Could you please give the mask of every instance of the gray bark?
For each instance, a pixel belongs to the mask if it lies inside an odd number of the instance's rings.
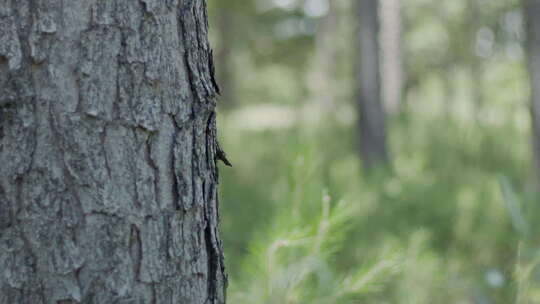
[[[381,99],[379,52],[379,44],[378,40],[379,32],[378,0],[359,0],[358,5],[359,27],[358,35],[359,47],[359,64],[358,79],[359,87],[358,102],[359,108],[360,150],[363,163],[366,168],[370,168],[378,164],[383,164],[388,163],[388,153],[386,145],[386,136],[385,115]]]
[[[218,90],[213,77],[212,53],[207,40],[206,3],[202,0],[117,0],[113,1],[95,0],[0,0],[0,303],[224,303],[225,278],[222,251],[218,232],[215,103],[214,98]]]
[[[534,175],[536,179],[537,185],[540,184],[540,18],[540,0],[524,0],[524,12],[527,22],[526,28],[528,43],[527,47],[528,55],[528,64],[531,94],[530,99],[530,105],[532,120],[532,133],[533,161],[535,169]]]

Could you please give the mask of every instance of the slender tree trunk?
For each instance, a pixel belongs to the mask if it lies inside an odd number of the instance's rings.
[[[403,80],[402,45],[401,36],[402,36],[401,5],[401,0],[381,0],[381,28],[380,32],[382,67],[381,71],[383,104],[387,113],[395,114],[399,112],[401,107]]]
[[[531,91],[530,100],[530,107],[532,119],[532,134],[533,160],[535,171],[534,173],[536,185],[540,185],[540,19],[537,17],[540,16],[540,0],[524,0],[524,11],[527,23],[526,27],[528,43],[527,47],[528,55],[528,66],[530,78],[530,87]]]
[[[214,97],[218,89],[214,82],[211,51],[207,41],[206,5],[203,0],[182,1],[128,0],[12,1],[2,0],[0,6],[0,304],[40,303],[224,303],[225,278],[222,251],[218,234],[215,106]]]
[[[359,66],[358,77],[359,89],[358,102],[360,114],[359,117],[360,139],[360,151],[364,166],[368,168],[375,166],[373,165],[388,163],[388,153],[386,145],[386,138],[385,115],[381,99],[380,80],[379,47],[378,39],[379,31],[378,4],[378,0],[359,0],[358,4],[359,28],[358,34],[359,46]]]

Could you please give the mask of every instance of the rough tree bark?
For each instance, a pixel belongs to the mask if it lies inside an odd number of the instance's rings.
[[[218,90],[213,77],[212,53],[207,40],[206,4],[204,0],[92,0],[0,0],[0,304],[29,303],[223,303],[226,280],[223,267],[223,256],[218,232],[215,104],[214,98]]]
[[[369,168],[379,164],[388,164],[389,158],[386,143],[386,138],[385,115],[381,101],[380,76],[379,51],[379,45],[378,41],[379,33],[378,0],[358,0],[358,6],[359,28],[358,32],[359,52],[359,66],[358,77],[359,91],[358,98],[359,118],[360,140],[360,153],[363,161],[364,167]]]
[[[526,22],[527,41],[528,65],[530,84],[530,108],[532,119],[532,134],[533,160],[535,171],[534,173],[536,185],[540,185],[540,19],[537,17],[540,16],[540,0],[524,0],[524,11]]]

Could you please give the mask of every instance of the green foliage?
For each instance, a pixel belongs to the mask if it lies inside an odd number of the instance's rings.
[[[233,170],[223,170],[222,203],[222,224],[227,263],[231,274],[230,297],[234,303],[386,303],[454,303],[475,298],[498,303],[511,303],[517,290],[515,271],[519,238],[512,228],[513,212],[507,213],[509,191],[504,196],[500,185],[501,176],[524,185],[525,168],[522,150],[514,147],[526,146],[523,135],[513,126],[471,128],[442,118],[407,121],[398,118],[391,122],[390,135],[394,159],[393,171],[362,177],[360,164],[353,148],[354,129],[351,125],[301,123],[295,127],[284,129],[249,130],[239,125],[237,119],[223,116],[221,122],[227,153],[237,159]]]
[[[308,134],[298,134],[294,137],[300,141],[295,144],[282,145],[288,149],[282,155],[277,150],[274,156],[287,158],[285,171],[278,171],[274,181],[261,183],[259,187],[267,187],[266,191],[274,194],[269,206],[258,205],[258,208],[267,209],[269,213],[262,212],[266,215],[273,214],[271,221],[257,225],[259,229],[251,241],[244,245],[250,249],[244,253],[239,263],[240,272],[232,276],[230,298],[233,303],[337,303],[365,293],[376,291],[381,284],[397,271],[401,254],[397,248],[381,248],[378,258],[365,261],[356,268],[345,271],[338,271],[334,265],[347,239],[348,233],[356,221],[361,207],[356,200],[334,199],[324,185],[322,154],[317,152],[316,141],[307,140]],[[243,208],[238,205],[234,207],[228,205],[224,212],[231,211],[230,217],[224,216],[224,226],[228,225],[227,220],[235,221],[235,208]],[[249,134],[251,138],[259,137],[255,134]],[[242,253],[236,251],[232,256]],[[224,204],[228,204],[227,195]],[[251,181],[257,184],[262,181]],[[244,279],[236,280],[237,276]],[[226,184],[223,189],[228,190]],[[256,186],[252,184],[245,187]]]
[[[223,0],[233,4],[236,37],[231,60],[234,64],[239,99],[235,109],[219,115],[221,142],[235,167],[221,169],[221,225],[230,280],[229,303],[339,303],[484,303],[489,304],[540,303],[539,243],[540,221],[537,187],[530,187],[530,122],[527,104],[528,89],[518,0],[458,0],[454,1],[402,0],[404,56],[406,79],[402,112],[388,119],[388,134],[393,166],[366,176],[362,170],[357,150],[354,72],[356,31],[353,1],[335,0],[338,19],[333,39],[335,55],[334,69],[325,79],[333,90],[333,104],[326,108],[317,103],[317,83],[311,83],[316,65],[317,32],[310,28],[324,17],[311,16],[303,9],[310,0],[253,1]]]

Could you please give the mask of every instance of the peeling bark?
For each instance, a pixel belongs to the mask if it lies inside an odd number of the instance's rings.
[[[206,4],[204,0],[74,1],[48,0],[0,1],[0,303],[224,303],[226,282],[221,245],[218,232],[215,97],[219,90],[214,79],[212,52],[207,39]]]

